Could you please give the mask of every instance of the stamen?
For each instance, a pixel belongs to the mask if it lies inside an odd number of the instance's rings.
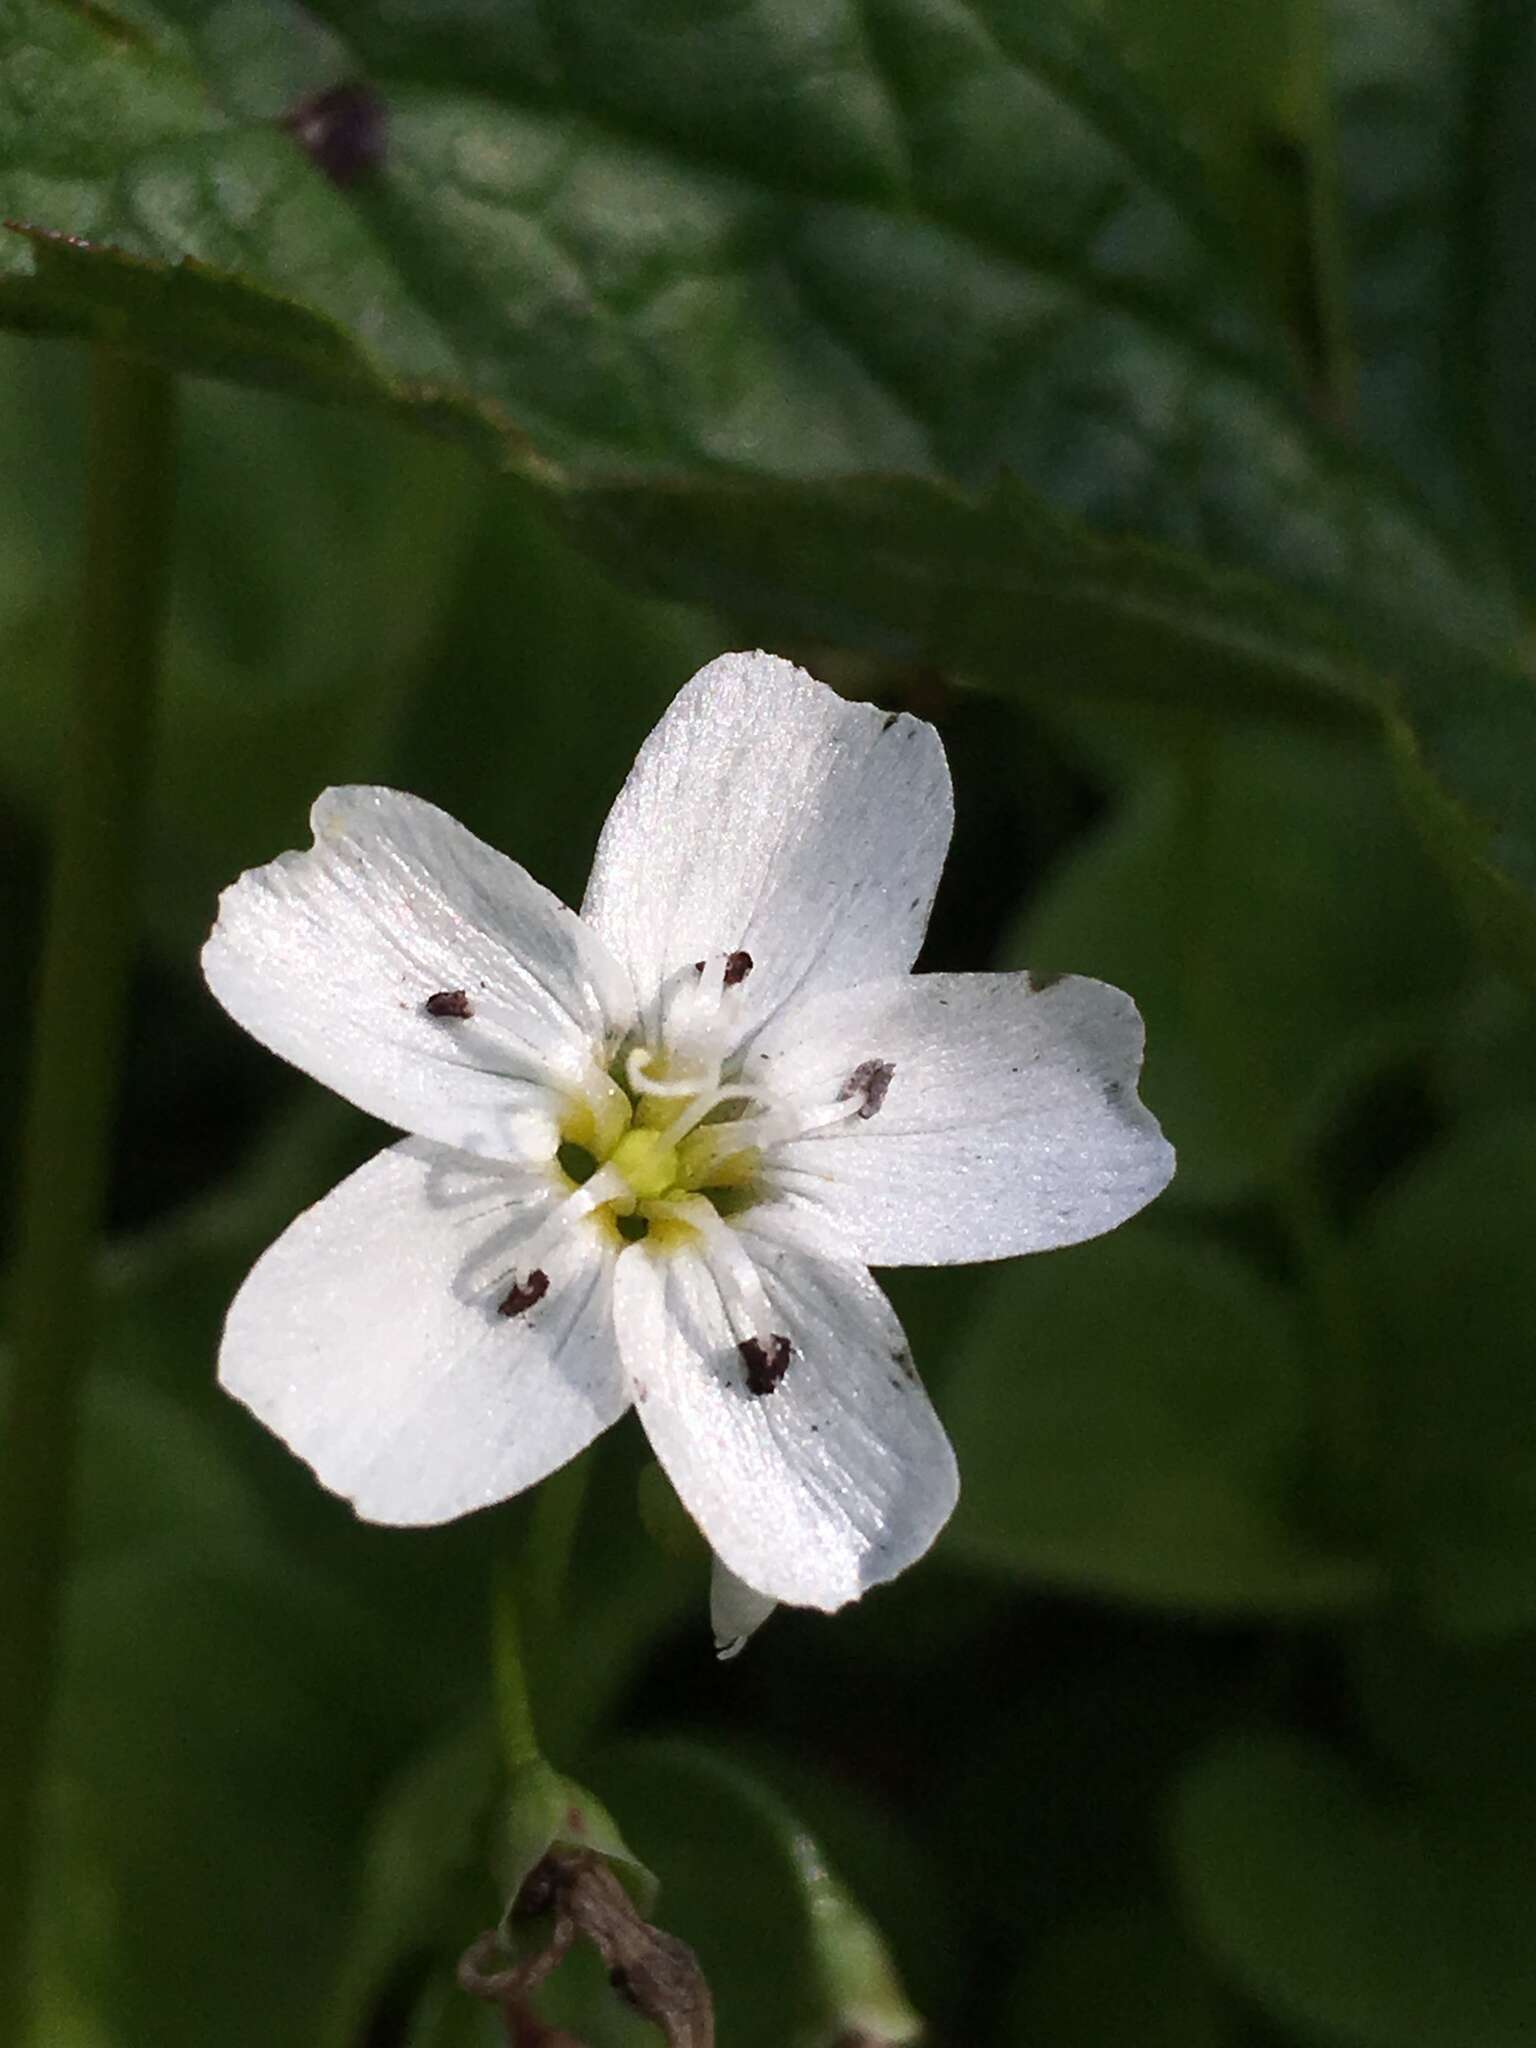
[[[733,1230],[705,1197],[691,1195],[647,1205],[652,1221],[666,1218],[691,1224],[703,1240],[703,1254],[718,1291],[733,1341],[769,1342],[773,1312],[756,1265]]]
[[[847,1079],[839,1093],[838,1101],[857,1100],[857,1115],[864,1120],[872,1118],[882,1107],[895,1072],[894,1063],[872,1058],[860,1064]]]
[[[737,950],[725,956],[723,964],[722,983],[724,987],[733,987],[743,982],[752,970],[754,963],[751,955],[744,950]],[[694,963],[695,972],[702,977],[706,963],[701,960]]]
[[[737,1034],[742,999],[734,993],[753,969],[752,956],[739,948],[729,953],[715,953],[695,962],[670,981],[662,998],[658,1037],[673,1057],[693,1066],[713,1066],[717,1079],[720,1059]]]
[[[745,1367],[747,1390],[755,1396],[762,1397],[775,1391],[787,1371],[792,1355],[792,1347],[789,1337],[775,1332],[764,1339],[750,1338],[740,1341],[737,1347]]]
[[[426,998],[424,1008],[427,1014],[438,1019],[469,1019],[473,1013],[467,991],[459,989],[435,992]]]
[[[508,1318],[522,1314],[543,1299],[549,1288],[548,1272],[535,1267],[523,1281],[516,1282],[498,1305],[497,1313]]]
[[[632,1093],[679,1099],[690,1098],[699,1092],[700,1082],[696,1080],[669,1082],[648,1078],[646,1071],[654,1056],[648,1048],[636,1047],[628,1055],[625,1064],[626,1079]]]
[[[850,1097],[841,1094],[834,1102],[807,1110],[789,1104],[769,1109],[759,1116],[746,1117],[718,1126],[707,1126],[694,1141],[710,1141],[716,1156],[729,1156],[750,1147],[762,1152],[790,1140],[797,1139],[869,1114],[866,1108],[863,1093]],[[762,1101],[760,1091],[753,1092]]]
[[[576,1221],[597,1208],[618,1200],[632,1200],[633,1192],[625,1174],[610,1161],[562,1200],[540,1233],[540,1237],[561,1226]]]
[[[690,1107],[683,1111],[666,1130],[667,1141],[674,1147],[716,1109],[729,1102],[758,1100],[757,1088],[737,1084],[733,1086],[719,1086],[697,1094]],[[728,1148],[734,1151],[742,1148],[734,1143]]]

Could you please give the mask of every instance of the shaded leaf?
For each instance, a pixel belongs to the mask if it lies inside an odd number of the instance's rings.
[[[1536,24],[1527,8],[1504,0],[1328,0],[1329,56],[1362,429],[1463,533],[1476,536],[1490,553],[1503,546],[1515,576],[1529,588],[1533,507],[1530,477],[1536,401],[1529,337],[1536,310],[1536,268],[1530,255],[1529,220],[1536,175],[1528,112],[1536,61]]]
[[[1007,948],[1007,964],[1096,975],[1131,991],[1148,1024],[1146,1094],[1179,1151],[1177,1196],[1222,1199],[1279,1178],[1345,1089],[1392,1048],[1392,1027],[1454,991],[1464,970],[1464,947],[1438,877],[1412,844],[1376,760],[1358,750],[1270,738],[1190,746],[1184,761],[1148,776],[1097,841],[1090,842],[1046,888]]]
[[[1301,1525],[1295,1512],[1306,1469],[1312,1397],[1287,1302],[1253,1273],[1209,1243],[1137,1225],[1088,1246],[1014,1264],[997,1274],[959,1345],[944,1407],[962,1471],[962,1494],[948,1541],[975,1559],[1020,1575],[1173,1607],[1284,1612],[1349,1607],[1370,1597],[1375,1575],[1367,1563],[1327,1552]]]
[[[1530,1284],[1529,1227],[1536,1204],[1536,1118],[1525,1111],[1472,1126],[1429,1157],[1378,1202],[1361,1235],[1361,1270],[1380,1319],[1378,1430],[1373,1463],[1400,1568],[1433,1629],[1468,1638],[1518,1630],[1536,1622],[1536,1403],[1532,1402],[1530,1360],[1536,1353],[1536,1294]]]
[[[487,1833],[499,1772],[493,1731],[488,1720],[476,1719],[441,1736],[396,1776],[379,1803],[370,1824],[345,1942],[340,1949],[319,2038],[325,2048],[348,2048],[361,2037],[373,2005],[402,1965],[436,1959],[438,1983],[452,1984],[452,1961],[502,1905],[489,1871]]]
[[[44,1886],[44,1932],[49,1949],[81,1958],[79,1981],[116,2039],[152,2039],[170,2048],[312,2038],[336,1937],[347,1859],[388,1737],[372,1708],[358,1631],[345,1605],[205,1541],[195,1561],[170,1544],[86,1569],[72,1594]]]
[[[11,34],[28,50],[27,91],[0,109],[0,204],[33,232],[12,242],[3,297],[10,319],[84,331],[231,373],[392,402],[483,439],[579,505],[590,488],[631,490],[625,548],[680,585],[686,564],[651,523],[667,494],[721,477],[744,484],[883,479],[958,494],[995,555],[1025,526],[1060,521],[1055,550],[1100,570],[1090,538],[1138,534],[1171,551],[1169,616],[1205,570],[1260,576],[1349,620],[1335,648],[1366,618],[1410,649],[1417,634],[1502,646],[1513,630],[1506,607],[1413,512],[1309,418],[1280,339],[1257,313],[1237,254],[1192,173],[1075,7],[895,0],[789,21],[768,5],[629,21],[587,0],[548,24],[532,6],[397,12],[363,3],[319,9],[336,37],[328,83],[377,96],[382,143],[344,186],[276,118],[255,118],[207,35],[207,7],[142,12],[129,63],[112,21],[53,0],[8,0]],[[853,596],[890,553],[878,488],[871,532],[843,517],[849,552],[823,571]],[[729,590],[702,519],[689,590]],[[1313,637],[1302,617],[1282,658],[1307,690]],[[993,536],[988,492],[1005,475],[1017,497]],[[1152,553],[1132,565],[1155,593],[1164,563]],[[1006,658],[1028,659],[1027,622],[1016,620]],[[246,66],[264,70],[253,28],[241,46]],[[804,606],[782,617],[780,631],[812,627]],[[1283,626],[1287,603],[1250,598]],[[1076,680],[1101,667],[1088,649]]]
[[[250,398],[206,385],[188,387],[182,407],[176,568],[143,899],[153,936],[183,957],[207,931],[219,887],[299,834],[311,799],[325,782],[378,776],[388,765],[403,705],[437,624],[445,577],[452,572],[484,482],[466,463],[423,439],[287,400]],[[78,420],[83,381],[77,352],[50,352],[6,343],[3,435],[31,482],[6,526],[19,542],[2,632],[8,685],[0,712],[0,773],[10,791],[44,811],[69,698],[79,571],[75,507],[81,483]]]
[[[1195,1926],[1214,1959],[1276,2019],[1346,2048],[1517,2048],[1536,2026],[1536,1959],[1529,1941],[1529,1901],[1536,1874],[1528,1816],[1490,1802],[1428,1802],[1375,1796],[1321,1748],[1294,1739],[1256,1736],[1227,1742],[1197,1764],[1183,1785],[1173,1824],[1174,1861]]]

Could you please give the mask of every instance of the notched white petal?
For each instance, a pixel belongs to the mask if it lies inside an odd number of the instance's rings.
[[[828,1124],[777,1148],[766,1173],[780,1195],[837,1225],[860,1256],[873,1265],[970,1263],[1076,1243],[1115,1228],[1160,1193],[1174,1172],[1174,1152],[1135,1093],[1143,1049],[1142,1021],[1129,997],[1104,983],[1068,976],[1039,988],[1025,975],[923,975],[823,996],[786,1014],[759,1042],[749,1066],[780,1094],[808,1104],[844,1098],[872,1058],[890,1071],[876,1111]]]
[[[613,1338],[610,1261],[601,1255],[595,1231],[579,1228],[538,1243],[536,1267],[526,1255],[550,1209],[551,1191],[540,1177],[411,1139],[379,1154],[293,1223],[252,1269],[229,1311],[220,1354],[220,1381],[365,1519],[398,1526],[439,1523],[518,1493],[570,1459],[626,1409],[628,1397]],[[524,1294],[520,1313],[508,1311],[509,1292]]]
[[[812,1257],[776,1236],[769,1216],[736,1232],[741,1252],[753,1262],[771,1329],[786,1336],[790,1352],[772,1390],[754,1392],[742,1354],[738,1307],[727,1307],[719,1278],[696,1250],[655,1253],[640,1243],[621,1254],[614,1282],[619,1345],[652,1446],[681,1498],[727,1570],[762,1599],[833,1610],[905,1568],[928,1548],[954,1506],[958,1483],[951,1447],[914,1371],[900,1324],[864,1268]]]
[[[722,656],[691,679],[645,743],[604,827],[582,911],[631,972],[639,1002],[649,1015],[665,980],[689,963],[714,956],[750,957],[752,973],[741,990],[741,1029],[746,1036],[795,994],[898,974],[909,967],[921,943],[950,835],[953,808],[947,766],[937,733],[922,720],[847,701],[782,658],[754,653]]]
[[[225,894],[202,960],[209,987],[230,1014],[265,1045],[372,1114],[422,1136],[496,1158],[548,1157],[564,1088],[578,1084],[593,1049],[626,1029],[633,1012],[627,977],[577,917],[521,869],[428,802],[387,789],[343,788],[326,791],[312,811],[315,846],[246,873]]]

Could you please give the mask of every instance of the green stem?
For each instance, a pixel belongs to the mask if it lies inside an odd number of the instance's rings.
[[[510,1772],[542,1756],[532,1712],[529,1670],[547,1680],[555,1660],[552,1656],[576,1531],[586,1491],[590,1456],[579,1457],[541,1483],[533,1499],[528,1532],[520,1558],[503,1560],[498,1566],[493,1591],[492,1643],[496,1702],[504,1765]]]
[[[585,1497],[593,1453],[587,1452],[573,1460],[541,1483],[533,1501],[524,1570],[541,1649],[547,1649],[562,1610],[576,1533]]]
[[[509,1775],[543,1756],[535,1729],[529,1688],[516,1566],[506,1562],[499,1565],[493,1591],[492,1642],[495,1700],[503,1763]]]
[[[39,1836],[39,1790],[56,1684],[80,1393],[93,1342],[92,1279],[117,1095],[122,1020],[135,925],[136,878],[147,787],[158,647],[168,591],[175,397],[165,375],[102,352],[95,356],[91,375],[84,581],[74,701],[60,769],[51,888],[39,982],[32,999],[33,1040],[18,1184],[17,1247],[11,1283],[11,1365],[0,1432],[0,1606],[6,1638],[0,1676],[0,2044],[22,2039],[28,2001],[28,1955]]]

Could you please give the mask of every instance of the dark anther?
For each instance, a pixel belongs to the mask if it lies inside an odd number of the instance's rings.
[[[837,1100],[844,1101],[862,1097],[857,1114],[861,1120],[868,1120],[878,1113],[883,1106],[895,1070],[893,1062],[872,1059],[861,1063],[848,1078],[839,1092]]]
[[[341,84],[315,94],[298,103],[283,117],[282,124],[331,183],[343,187],[381,162],[385,145],[385,104],[370,87],[357,82]]]
[[[548,1291],[549,1281],[547,1273],[541,1269],[533,1269],[524,1281],[515,1283],[498,1305],[498,1313],[505,1317],[520,1315],[540,1301]]]
[[[754,963],[751,955],[744,950],[735,950],[726,957],[722,983],[727,987],[738,985],[745,980],[752,970]],[[700,974],[704,972],[705,962],[701,960],[694,963],[694,971]]]
[[[440,1019],[468,1019],[473,1013],[467,992],[461,989],[436,992],[427,998],[424,1006],[428,1015]]]
[[[791,1340],[784,1334],[770,1334],[766,1340],[751,1338],[739,1341],[738,1348],[745,1367],[747,1388],[752,1395],[761,1397],[770,1394],[778,1387],[788,1368],[792,1352]]]

